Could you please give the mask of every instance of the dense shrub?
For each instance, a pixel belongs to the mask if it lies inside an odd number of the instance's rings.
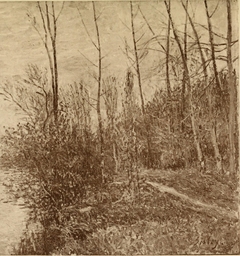
[[[57,127],[52,122],[47,130],[39,129],[29,124],[18,125],[17,129],[7,129],[4,138],[5,146],[5,153],[2,157],[5,162],[14,165],[22,170],[22,177],[19,186],[27,205],[31,210],[30,216],[32,220],[41,224],[49,235],[54,231],[55,240],[57,241],[56,237],[64,236],[62,232],[65,226],[69,224],[69,221],[75,221],[67,209],[75,205],[79,209],[86,207],[90,204],[96,204],[100,201],[96,196],[95,192],[101,190],[101,178],[100,163],[95,136],[89,131],[85,133],[85,138],[71,133],[68,122],[61,114],[59,120]],[[78,218],[78,234],[83,238],[88,231]],[[95,196],[90,203],[90,192]]]

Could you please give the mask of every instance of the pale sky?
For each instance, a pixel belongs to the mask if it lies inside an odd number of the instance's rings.
[[[36,21],[41,29],[41,22],[36,2],[0,2],[0,82],[10,79],[18,79],[24,75],[27,65],[31,63],[37,64],[41,67],[48,67],[48,61],[45,49],[38,34],[33,27],[31,21],[27,16],[27,12],[36,17]],[[83,79],[89,80],[93,83],[92,88],[95,88],[94,80],[91,80],[90,74],[94,71],[94,67],[84,58],[82,53],[94,63],[97,63],[97,53],[92,44],[84,28],[77,10],[76,5],[80,10],[85,23],[93,40],[96,41],[96,37],[93,19],[92,2],[66,2],[58,22],[58,35],[57,39],[59,70],[59,76],[60,86],[66,86],[66,84]],[[105,76],[110,74],[123,79],[129,64],[129,62],[123,52],[124,48],[124,39],[132,48],[132,42],[130,26],[130,11],[129,2],[108,1],[104,2],[96,2],[96,10],[98,14],[101,13],[98,22],[104,58],[103,66],[107,68],[103,70],[103,75]],[[138,4],[156,34],[166,35],[164,24],[168,21],[165,7],[162,1],[148,1],[146,2],[134,2],[134,9],[136,12]],[[157,85],[158,78],[151,69],[153,65],[161,56],[158,52],[149,50],[145,59],[141,64],[145,89],[146,91],[153,86]],[[213,25],[216,32],[226,35],[227,28],[226,17],[226,4],[225,0],[220,0],[216,11],[212,18]],[[203,1],[199,0],[190,0],[190,12],[194,17],[195,22],[206,25],[206,18]],[[184,11],[179,0],[172,0],[172,14],[174,22],[179,30],[183,29],[185,16]],[[11,124],[16,118],[13,113],[9,110],[9,106],[0,97],[0,131],[3,124]],[[139,29],[138,34],[145,33],[142,39],[143,42],[152,36],[139,12],[135,19],[136,30]],[[214,10],[218,3],[218,0],[208,0],[210,11]],[[234,25],[234,31],[238,31],[237,12],[235,12],[233,17]],[[202,33],[202,38],[208,40],[206,31],[198,26],[198,31]],[[55,3],[57,12],[61,6],[61,2]],[[151,47],[157,49],[157,42],[152,42]],[[235,39],[238,37],[235,32]],[[236,50],[235,55],[239,54]]]

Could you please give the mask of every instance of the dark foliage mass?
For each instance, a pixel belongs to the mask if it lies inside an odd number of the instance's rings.
[[[161,65],[168,68],[160,72],[159,77],[164,77],[167,85],[156,89],[150,100],[144,101],[144,87],[141,78],[142,59],[136,38],[133,12],[136,5],[130,5],[132,32],[134,47],[131,51],[133,59],[127,55],[134,68],[128,68],[123,84],[114,76],[105,76],[101,67],[101,38],[95,4],[93,3],[94,20],[97,33],[99,61],[97,82],[98,90],[97,100],[90,98],[88,82],[83,80],[58,91],[58,81],[47,78],[47,70],[42,70],[36,65],[30,65],[27,71],[27,79],[20,81],[14,86],[7,83],[2,86],[2,95],[17,106],[25,115],[25,119],[15,128],[7,128],[2,140],[4,146],[1,160],[4,168],[13,168],[18,178],[11,187],[13,195],[24,198],[29,214],[26,230],[19,245],[14,249],[17,254],[179,254],[239,254],[239,247],[237,223],[237,165],[238,149],[236,119],[237,101],[236,97],[237,73],[229,70],[229,66],[216,72],[216,57],[212,51],[211,59],[205,61],[202,54],[204,47],[188,12],[187,4],[182,3],[186,14],[186,23],[191,24],[195,42],[188,42],[185,35],[179,32],[172,18],[170,2],[165,2],[169,22],[167,30],[169,34],[161,42],[157,41],[155,45],[171,43],[172,51],[166,51]],[[210,34],[208,45],[211,50],[215,51],[212,39],[211,17],[208,17],[208,30]],[[140,8],[139,12],[151,33],[155,34]],[[233,62],[229,52],[225,54],[229,62]],[[56,68],[49,73],[54,77],[58,72]],[[46,14],[39,3],[39,10],[42,15]],[[231,48],[231,41],[224,45]],[[209,7],[205,3],[206,13]],[[97,114],[97,121],[92,120]],[[170,37],[171,30],[174,37]]]

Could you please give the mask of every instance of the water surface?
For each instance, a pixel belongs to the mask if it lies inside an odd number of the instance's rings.
[[[0,255],[7,254],[11,254],[13,246],[20,242],[21,235],[25,227],[25,220],[27,216],[27,209],[23,207],[23,202],[21,198],[17,200],[13,200],[8,192],[8,188],[4,185],[10,184],[10,180],[12,177],[11,171],[8,172],[0,169]]]

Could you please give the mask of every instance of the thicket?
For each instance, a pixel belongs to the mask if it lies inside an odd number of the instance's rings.
[[[231,80],[236,90],[237,74],[230,74],[227,67],[214,74],[214,68],[208,67],[207,81],[203,73],[198,72],[205,66],[200,60],[201,50],[183,40],[183,44],[189,47],[187,60],[181,57],[181,48],[178,44],[179,39],[170,14],[170,6],[166,4],[171,28],[175,34],[174,43],[175,56],[169,55],[172,60],[164,59],[162,65],[170,68],[173,74],[170,78],[165,70],[161,75],[171,82],[171,87],[157,88],[148,102],[139,101],[139,96],[134,89],[136,81],[140,82],[139,70],[127,69],[123,84],[114,77],[101,77],[101,102],[90,97],[88,81],[82,81],[68,86],[57,95],[58,107],[56,107],[56,96],[51,89],[51,81],[46,70],[42,70],[36,65],[30,65],[26,73],[26,78],[14,83],[7,82],[1,87],[3,98],[14,103],[26,118],[15,128],[7,128],[2,140],[4,146],[1,161],[5,167],[14,167],[20,175],[14,194],[23,197],[29,210],[28,228],[23,239],[16,250],[17,254],[48,254],[52,253],[71,254],[140,254],[235,253],[240,251],[236,246],[237,241],[236,220],[222,220],[200,213],[193,207],[171,195],[160,193],[149,186],[146,180],[152,178],[142,174],[145,169],[155,169],[156,180],[173,187],[179,182],[178,189],[183,189],[197,197],[194,193],[194,189],[200,191],[206,200],[208,191],[211,199],[234,202],[237,188],[237,172],[230,172],[229,109],[231,99],[230,93]],[[101,127],[93,120],[93,116],[99,113],[100,102],[101,106]],[[235,128],[235,146],[234,158],[238,157],[238,140]],[[220,193],[213,185],[217,184],[225,190]],[[175,175],[163,177],[165,170]],[[236,93],[233,106],[237,108]],[[236,208],[236,204],[229,203],[230,207]],[[190,175],[187,181],[181,178]],[[170,37],[164,40],[169,44]],[[236,120],[230,124],[236,126]]]

